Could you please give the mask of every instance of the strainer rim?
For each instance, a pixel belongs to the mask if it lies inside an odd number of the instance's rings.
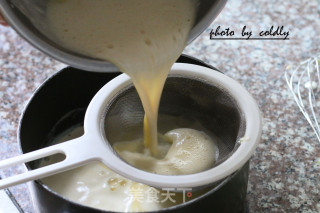
[[[225,75],[205,67],[191,64],[175,63],[171,69],[170,74],[181,74],[184,76],[190,76],[209,81],[224,89],[235,100],[244,116],[246,125],[242,142],[239,147],[230,157],[220,164],[215,167],[199,173],[193,174],[173,176],[162,175],[150,173],[136,168],[120,159],[114,151],[108,147],[108,155],[108,161],[104,161],[105,156],[101,156],[100,160],[107,166],[118,174],[134,181],[158,188],[194,188],[201,187],[212,184],[230,175],[242,167],[250,158],[257,146],[261,135],[262,118],[258,106],[253,98],[242,85]],[[105,109],[108,104],[118,92],[132,83],[130,79],[126,74],[122,74],[111,81],[100,90],[93,99],[90,104],[87,111],[84,124],[85,132],[94,136],[95,140],[101,140],[106,141],[101,126],[101,119],[105,113]]]

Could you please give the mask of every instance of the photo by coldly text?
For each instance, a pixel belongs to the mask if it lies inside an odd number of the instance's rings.
[[[225,28],[226,29],[221,29],[221,26],[219,26],[214,30],[213,28],[210,32],[210,40],[216,40],[214,39],[223,40],[251,40],[249,39],[256,40],[289,40],[290,38],[289,39],[290,32],[284,30],[284,26],[276,26],[278,27],[271,26],[270,28],[266,28],[266,30],[262,30],[258,31],[257,36],[252,36],[254,35],[253,31],[247,30],[247,26],[243,26],[241,31],[242,32],[237,34],[236,32],[229,27]]]

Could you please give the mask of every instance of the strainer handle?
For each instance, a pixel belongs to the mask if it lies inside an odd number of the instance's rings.
[[[31,152],[18,156],[1,161],[0,162],[0,169],[2,169],[13,166],[18,164],[25,163],[42,158],[51,156],[55,154],[64,154],[66,158],[62,161],[46,166],[33,170],[29,170],[23,173],[6,178],[0,180],[0,189],[2,189],[15,185],[30,181],[42,178],[61,172],[77,167],[95,159],[95,157],[88,153],[88,149],[86,145],[86,140],[83,135],[82,137],[62,143]]]

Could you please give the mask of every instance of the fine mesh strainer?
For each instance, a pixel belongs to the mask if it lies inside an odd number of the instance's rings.
[[[181,117],[201,123],[207,132],[218,138],[219,158],[217,162],[211,169],[195,174],[174,176],[154,174],[140,170],[123,161],[112,148],[112,144],[117,141],[132,136],[132,133],[141,134],[144,113],[138,96],[129,77],[124,74],[117,77],[104,86],[94,97],[90,103],[85,115],[84,128],[85,134],[79,138],[42,149],[0,162],[0,168],[34,160],[59,153],[63,154],[67,157],[60,162],[33,170],[16,176],[0,180],[0,188],[4,188],[9,186],[27,181],[41,178],[86,164],[91,161],[100,161],[117,173],[134,181],[159,188],[200,188],[214,183],[228,176],[243,166],[249,159],[258,143],[261,132],[261,119],[258,107],[253,99],[241,85],[224,75],[204,67],[188,64],[175,64],[168,79],[163,92],[160,108],[160,114],[175,117]],[[171,130],[171,125],[163,127],[159,124],[161,131]],[[160,121],[166,117],[161,116]]]
[[[205,132],[214,138],[219,150],[219,157],[214,165],[216,166],[221,163],[231,155],[239,146],[240,138],[244,137],[246,123],[244,116],[238,107],[236,100],[221,88],[211,85],[210,82],[201,79],[185,77],[182,75],[171,74],[167,80],[162,96],[159,112],[158,132],[163,134],[175,128],[190,128]],[[138,138],[143,138],[143,130],[144,110],[138,95],[133,85],[131,85],[121,91],[112,101],[106,110],[104,128],[105,126],[105,135],[110,144],[121,141],[134,140]]]
[[[162,126],[162,121],[166,121],[167,116],[180,118],[182,117],[188,120],[198,122],[205,128],[205,132],[216,137],[216,140],[219,151],[219,156],[216,163],[209,170],[194,174],[172,176],[153,174],[137,169],[122,161],[115,151],[112,153],[118,157],[117,161],[107,165],[112,169],[118,173],[135,181],[160,188],[171,187],[171,188],[188,187],[196,188],[206,186],[214,183],[231,174],[241,167],[250,157],[258,143],[261,133],[261,119],[259,110],[255,102],[245,89],[235,81],[218,72],[199,66],[187,64],[175,64],[167,80],[162,94],[159,112],[159,132],[164,133],[172,129],[177,128],[175,124]],[[105,140],[112,144],[119,141],[135,139],[143,134],[142,129],[144,114],[143,108],[138,95],[128,77],[120,76],[122,83],[118,86],[116,95],[112,97],[110,102],[103,113],[104,117],[102,124]],[[178,126],[178,128],[194,128],[191,121],[187,126]]]

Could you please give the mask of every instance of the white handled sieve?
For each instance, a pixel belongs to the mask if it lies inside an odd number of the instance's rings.
[[[67,157],[63,161],[0,180],[0,189],[28,181],[45,177],[83,165],[91,161],[100,161],[117,173],[134,181],[158,188],[198,188],[209,185],[226,177],[242,167],[249,159],[258,144],[261,133],[261,117],[257,105],[251,96],[241,85],[230,78],[211,69],[195,65],[178,63],[173,66],[163,92],[160,107],[160,113],[178,116],[189,116],[197,120],[220,139],[218,144],[219,152],[219,158],[217,162],[211,169],[195,174],[174,176],[154,174],[140,170],[130,165],[121,159],[113,149],[112,145],[117,139],[114,132],[129,133],[138,126],[142,127],[143,115],[143,110],[137,94],[129,77],[123,74],[110,81],[96,94],[90,103],[85,115],[84,128],[85,133],[82,137],[25,154],[9,159],[0,162],[0,169],[20,163],[25,163],[59,153],[63,154]]]

